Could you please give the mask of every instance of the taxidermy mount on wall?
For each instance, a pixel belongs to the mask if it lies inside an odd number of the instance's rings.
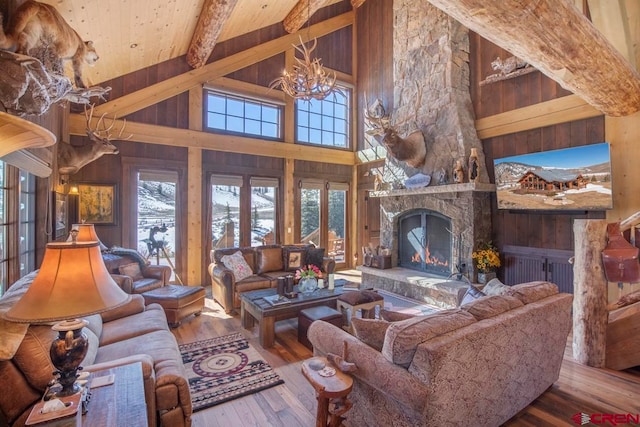
[[[76,31],[70,26],[53,6],[31,0],[26,0],[15,12],[10,19],[6,31],[0,32],[0,48],[35,57],[31,51],[41,46],[49,51],[47,55],[54,55],[60,62],[71,61],[73,68],[75,85],[80,88],[86,88],[82,78],[82,67],[83,63],[93,66],[99,58],[91,41],[84,42]],[[45,64],[45,68],[49,68],[47,63],[50,59],[44,58],[38,58]],[[58,70],[50,69],[49,71],[55,72]]]
[[[397,160],[402,161],[414,168],[418,168],[424,165],[426,157],[426,145],[424,136],[420,130],[415,130],[411,132],[405,137],[401,137],[396,129],[391,123],[391,119],[386,113],[381,101],[378,99],[370,106],[368,105],[365,96],[365,104],[364,117],[372,128],[365,133],[373,136],[379,142],[385,145],[390,155]]]
[[[60,175],[68,175],[77,173],[82,167],[106,154],[119,154],[119,149],[110,142],[116,140],[126,140],[132,136],[122,137],[126,124],[125,120],[117,136],[113,137],[111,133],[116,121],[116,117],[112,120],[110,125],[106,125],[104,113],[99,119],[94,128],[90,127],[93,116],[93,105],[88,112],[85,106],[86,132],[90,142],[80,146],[76,146],[61,141],[58,145],[58,171]]]

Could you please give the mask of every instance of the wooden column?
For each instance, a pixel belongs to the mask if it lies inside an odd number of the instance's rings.
[[[601,260],[601,254],[606,245],[606,220],[595,220],[575,219],[573,227],[575,242],[574,276],[573,327],[573,356],[576,361],[587,366],[598,367],[604,367],[606,347],[607,305],[607,284]]]
[[[203,248],[202,241],[202,211],[203,207],[202,190],[202,148],[188,147],[188,163],[187,182],[188,192],[186,197],[187,201],[187,249],[186,284],[195,285],[203,285],[202,270],[202,263],[203,257],[208,257],[208,248]],[[189,91],[189,126],[191,130],[202,131],[202,116],[203,100],[202,87],[198,85]]]

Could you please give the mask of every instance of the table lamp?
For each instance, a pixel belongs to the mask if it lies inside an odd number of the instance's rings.
[[[131,296],[122,291],[112,278],[105,265],[97,241],[89,242],[63,242],[47,244],[43,262],[37,275],[26,293],[4,316],[9,321],[25,323],[40,323],[58,321],[51,328],[59,333],[51,345],[50,354],[52,364],[56,368],[62,390],[56,393],[57,396],[68,396],[78,392],[80,388],[76,381],[78,368],[88,351],[88,339],[81,329],[88,323],[84,320],[75,318],[103,312],[130,302]]]
[[[94,224],[84,223],[79,224],[72,224],[71,231],[67,240],[67,242],[73,241],[73,231],[77,229],[77,234],[76,241],[79,242],[97,241],[99,245],[101,251],[105,251],[109,248],[102,243],[97,235]]]

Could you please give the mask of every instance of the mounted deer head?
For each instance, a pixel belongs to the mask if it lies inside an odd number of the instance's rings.
[[[386,113],[381,101],[378,98],[370,107],[365,96],[365,104],[364,117],[371,127],[366,133],[373,136],[380,143],[385,145],[390,155],[397,160],[402,161],[414,168],[418,168],[424,165],[426,157],[426,146],[423,134],[420,130],[415,130],[405,137],[401,137],[398,133],[395,127],[391,123],[391,119]]]
[[[105,120],[105,114],[102,115],[93,129],[91,127],[91,123],[93,116],[93,104],[88,112],[85,105],[86,132],[90,142],[81,146],[74,146],[69,143],[61,142],[58,146],[58,171],[60,175],[68,175],[77,173],[82,167],[106,154],[118,154],[119,152],[117,147],[110,142],[113,140],[128,140],[131,136],[124,138],[122,136],[126,124],[125,120],[117,136],[113,137],[111,133],[116,121],[116,116],[112,119],[111,124],[107,126]]]

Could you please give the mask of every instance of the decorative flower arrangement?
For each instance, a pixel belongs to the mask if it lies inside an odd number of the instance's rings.
[[[494,271],[501,266],[500,256],[498,251],[491,241],[487,243],[482,243],[479,245],[477,250],[472,253],[472,258],[476,268],[481,273],[486,273]]]
[[[300,269],[296,270],[295,277],[297,280],[305,278],[319,278],[323,276],[319,268],[314,265],[310,264],[305,266]]]

